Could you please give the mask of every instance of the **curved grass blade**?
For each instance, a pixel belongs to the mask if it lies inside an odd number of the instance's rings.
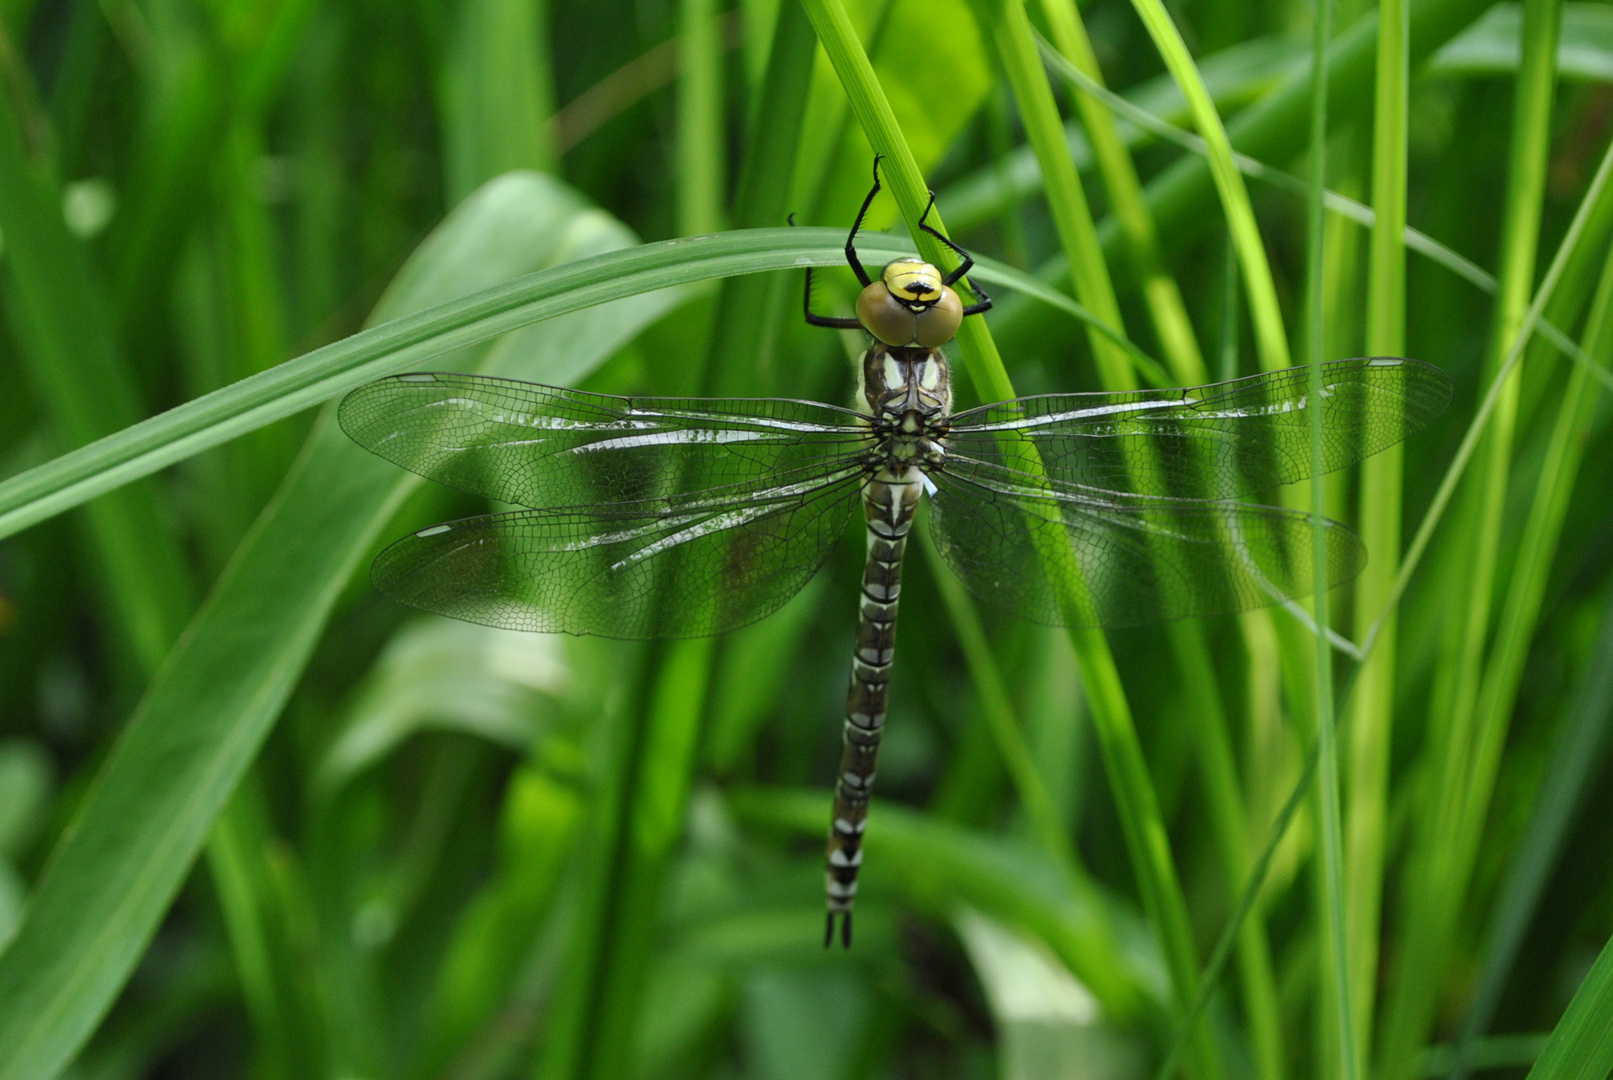
[[[843,263],[844,232],[836,229],[778,228],[673,240],[581,258],[497,284],[470,295],[386,322],[192,401],[0,483],[0,539],[140,477],[384,375],[422,365],[434,357],[529,324],[618,299],[728,275]],[[1157,373],[1159,365],[1117,331],[1100,323],[1085,308],[1034,277],[986,259],[977,259],[977,272],[984,281],[1022,291],[1056,305],[1079,320],[1093,324]],[[912,252],[910,241],[868,233],[860,242],[870,254],[891,257]],[[594,210],[578,217],[579,236],[606,219]]]

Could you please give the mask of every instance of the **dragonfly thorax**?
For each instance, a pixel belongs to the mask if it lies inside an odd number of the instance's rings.
[[[899,466],[916,465],[937,467],[945,457],[944,440],[953,403],[948,362],[940,350],[894,347],[877,343],[863,354],[862,394],[876,432],[882,436],[877,456],[881,462]]]

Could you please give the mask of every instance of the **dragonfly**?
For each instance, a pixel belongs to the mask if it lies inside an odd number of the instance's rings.
[[[974,259],[921,218],[919,227],[959,257],[949,274],[916,256],[896,259],[872,277],[856,254],[856,237],[881,186],[876,156],[874,182],[849,232],[844,255],[861,285],[853,317],[816,314],[809,268],[802,310],[810,325],[866,332],[855,408],[795,399],[622,397],[487,376],[431,372],[399,374],[356,388],[338,409],[342,430],[367,449],[426,478],[523,508],[436,524],[401,538],[375,558],[371,579],[380,592],[414,608],[500,628],[636,639],[701,637],[730,631],[774,613],[814,577],[860,505],[867,541],[839,764],[827,841],[825,944],[849,946],[867,816],[887,709],[905,548],[921,502],[928,496],[930,527],[942,558],[976,596],[1017,616],[1044,624],[1119,627],[1235,612],[1303,597],[1313,588],[1313,518],[1298,511],[1241,501],[1240,496],[1311,478],[1311,414],[1321,411],[1323,472],[1347,467],[1423,428],[1449,402],[1451,383],[1438,367],[1407,358],[1373,357],[1324,363],[1314,397],[1309,368],[1293,368],[1195,388],[1034,395],[955,411],[947,345],[965,320],[990,310],[992,298],[966,278]],[[1352,577],[1364,563],[1364,547],[1346,527],[1326,521],[1324,577],[1331,587]]]

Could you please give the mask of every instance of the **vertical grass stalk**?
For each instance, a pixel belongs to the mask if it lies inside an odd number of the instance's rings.
[[[1359,1061],[1369,1059],[1378,973],[1390,748],[1394,721],[1396,617],[1391,611],[1381,632],[1381,645],[1357,670],[1348,746],[1350,785],[1346,826],[1345,918],[1355,1052]],[[1369,247],[1365,351],[1370,355],[1400,356],[1405,349],[1407,170],[1409,7],[1405,0],[1380,0],[1373,125],[1371,201],[1375,216]],[[1363,641],[1373,617],[1382,609],[1399,567],[1403,448],[1397,443],[1363,462],[1358,529],[1371,557],[1355,587],[1355,638]]]
[[[1310,443],[1313,586],[1313,612],[1318,629],[1330,626],[1322,414],[1319,405],[1323,389],[1325,278],[1324,242],[1327,129],[1327,50],[1331,20],[1329,0],[1315,0],[1314,14],[1309,203],[1307,209],[1307,281]],[[1357,1080],[1355,1033],[1351,1019],[1342,877],[1338,765],[1335,735],[1331,646],[1324,631],[1314,634],[1316,671],[1314,677],[1316,734],[1318,752],[1322,887],[1319,917],[1321,968],[1319,1001],[1329,1003],[1335,1024],[1332,1038],[1338,1054],[1337,1071],[1342,1080]],[[1334,1072],[1331,1062],[1322,1061],[1328,1075]]]
[[[722,227],[727,153],[724,117],[723,47],[717,0],[679,0],[680,42],[680,70],[677,93],[676,159],[677,163],[677,231],[684,236],[714,232]]]
[[[1142,290],[1165,360],[1175,378],[1183,385],[1196,385],[1210,381],[1178,284],[1165,268],[1158,246],[1156,230],[1135,168],[1109,108],[1089,94],[1079,93],[1073,97],[1116,219],[1126,239],[1128,252],[1141,282]],[[1101,85],[1102,75],[1075,0],[1043,0],[1041,5],[1054,45],[1062,56]]]
[[[1267,371],[1290,367],[1290,353],[1272,274],[1243,178],[1233,159],[1231,141],[1183,39],[1161,0],[1132,0],[1135,7],[1171,75],[1183,93],[1200,136],[1206,141],[1210,173],[1236,244],[1243,271],[1257,347],[1263,369]]]
[[[1116,329],[1123,328],[1120,311],[1084,191],[1069,152],[1063,125],[1042,67],[1023,0],[989,0],[976,6],[984,26],[989,26],[998,57],[1014,93],[1026,134],[1041,166],[1046,200],[1062,247],[1069,262],[1076,297],[1100,319]],[[1135,384],[1131,358],[1108,339],[1089,329],[1088,337],[1103,385],[1121,387]]]
[[[1160,935],[1176,999],[1185,1007],[1197,996],[1197,961],[1184,897],[1175,870],[1168,839],[1128,703],[1109,646],[1100,629],[1072,626],[1069,631],[1114,794],[1145,907]],[[866,55],[839,0],[804,0],[808,13],[870,143],[885,156],[885,177],[925,258],[942,267],[952,266],[954,256],[915,227],[928,202],[925,184]],[[984,319],[965,320],[958,337],[969,373],[982,400],[1001,400],[1016,396]],[[1207,1033],[1199,1043],[1196,1063],[1208,1077],[1222,1074],[1217,1052]],[[931,212],[930,223],[944,231],[939,213]]]
[[[1496,907],[1479,987],[1457,1044],[1456,1080],[1466,1080],[1472,1045],[1487,1028],[1516,955],[1589,776],[1602,758],[1597,751],[1606,722],[1606,681],[1592,663],[1579,702],[1568,711],[1568,720],[1538,793],[1534,815]],[[1544,459],[1497,636],[1496,657],[1488,670],[1480,701],[1480,724],[1491,725],[1495,714],[1512,708],[1527,649],[1537,623],[1543,593],[1588,438],[1597,395],[1591,393],[1591,376],[1583,365],[1576,365],[1570,374]],[[1585,352],[1603,363],[1613,345],[1613,260],[1606,261],[1584,337]],[[1613,620],[1605,620],[1601,642],[1613,641]],[[1600,644],[1594,655],[1605,656]]]
[[[1517,80],[1507,194],[1504,207],[1498,295],[1484,374],[1500,390],[1458,518],[1459,526],[1447,535],[1446,557],[1463,566],[1462,579],[1470,584],[1462,606],[1446,616],[1426,752],[1435,778],[1419,819],[1425,823],[1414,845],[1401,904],[1405,927],[1380,1050],[1381,1067],[1391,1080],[1409,1080],[1427,1037],[1471,871],[1471,859],[1483,821],[1472,808],[1488,804],[1488,780],[1474,774],[1475,748],[1482,737],[1474,710],[1483,676],[1484,652],[1491,624],[1491,602],[1500,572],[1500,533],[1505,506],[1520,382],[1518,370],[1502,373],[1508,354],[1522,327],[1533,281],[1547,165],[1561,8],[1559,0],[1527,0],[1524,11],[1523,52]]]

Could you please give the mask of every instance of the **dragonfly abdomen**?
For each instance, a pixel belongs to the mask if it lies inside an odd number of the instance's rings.
[[[885,467],[869,482],[864,494],[867,547],[840,765],[833,814],[827,845],[826,888],[827,915],[825,945],[832,943],[836,915],[842,918],[842,943],[850,947],[851,915],[857,889],[862,839],[885,719],[900,589],[902,557],[922,489],[922,475],[913,467]]]

